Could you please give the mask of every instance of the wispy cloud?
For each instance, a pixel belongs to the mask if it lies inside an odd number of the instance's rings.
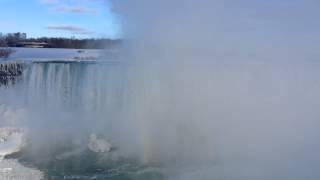
[[[79,34],[86,35],[93,34],[95,33],[85,28],[80,27],[72,25],[49,25],[45,28],[52,30],[68,31],[69,32],[75,34]]]
[[[49,5],[55,5],[60,3],[59,0],[41,0],[42,3]]]
[[[64,1],[58,0],[40,0],[40,2],[48,6],[50,10],[53,10],[54,12],[63,13],[68,13],[87,14],[96,14],[97,12],[97,10],[93,8],[89,8],[88,5],[88,0],[73,1],[73,0]]]
[[[86,13],[91,14],[95,14],[98,12],[95,9],[83,7],[77,6],[60,6],[56,8],[55,7],[55,11],[59,12],[70,13],[77,13],[81,14],[81,13],[85,14]]]

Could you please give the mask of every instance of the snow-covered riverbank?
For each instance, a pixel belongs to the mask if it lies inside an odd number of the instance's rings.
[[[6,155],[9,155],[16,152],[19,152],[21,149],[25,144],[24,135],[25,137],[25,131],[21,129],[13,128],[0,128],[0,179],[3,180],[39,180],[43,178],[43,175],[41,171],[21,165],[17,160],[9,159],[4,159]]]

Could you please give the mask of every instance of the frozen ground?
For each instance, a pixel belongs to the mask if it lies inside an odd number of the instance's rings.
[[[16,160],[12,160],[2,159],[4,160],[0,160],[0,179],[3,180],[38,180],[43,179],[43,175],[41,171],[31,168],[25,167],[22,165]]]

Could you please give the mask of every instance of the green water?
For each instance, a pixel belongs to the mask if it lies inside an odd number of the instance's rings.
[[[28,150],[24,150],[19,153],[12,155],[8,158],[18,159],[20,163],[27,167],[35,168],[41,171],[45,174],[45,179],[52,180],[59,180],[63,179],[70,180],[86,180],[90,179],[101,180],[160,180],[165,179],[164,173],[161,167],[144,165],[133,159],[117,157],[116,152],[112,152],[109,154],[97,154],[87,150],[80,151],[72,155],[61,158],[57,155],[62,153],[55,150],[55,153],[51,152],[44,153],[35,158],[36,154],[31,154]]]

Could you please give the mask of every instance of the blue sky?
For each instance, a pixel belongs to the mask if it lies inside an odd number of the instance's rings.
[[[110,38],[120,38],[120,24],[118,18],[111,12],[111,4],[104,0],[0,0],[0,32],[4,33],[15,32],[26,32],[29,37],[41,37],[45,36],[52,37],[64,37],[91,38],[105,37]]]
[[[111,0],[0,0],[0,32],[6,33],[13,32],[26,32],[29,37],[40,37],[44,36],[57,37],[70,37],[74,36],[78,38],[91,38],[102,37],[117,38],[121,37],[120,19],[111,11]],[[224,4],[222,9],[231,18],[224,21],[239,23],[239,14],[249,22],[256,21],[257,27],[263,26],[264,30],[255,30],[256,33],[264,33],[268,28],[271,31],[278,31],[300,36],[311,36],[315,33],[319,32],[320,28],[317,21],[320,17],[318,9],[319,5],[319,0],[269,0],[265,1],[243,0],[220,0]],[[234,31],[241,31],[241,28],[246,27],[242,24],[239,24]],[[134,3],[139,2],[148,2],[149,0],[132,0]],[[185,2],[182,0],[171,0],[170,2]],[[166,16],[166,11],[161,10],[162,15]],[[158,7],[153,7],[152,12],[160,8]],[[195,0],[192,3],[196,3],[199,1]],[[153,5],[156,1],[151,1]],[[214,5],[219,3],[212,3]]]

